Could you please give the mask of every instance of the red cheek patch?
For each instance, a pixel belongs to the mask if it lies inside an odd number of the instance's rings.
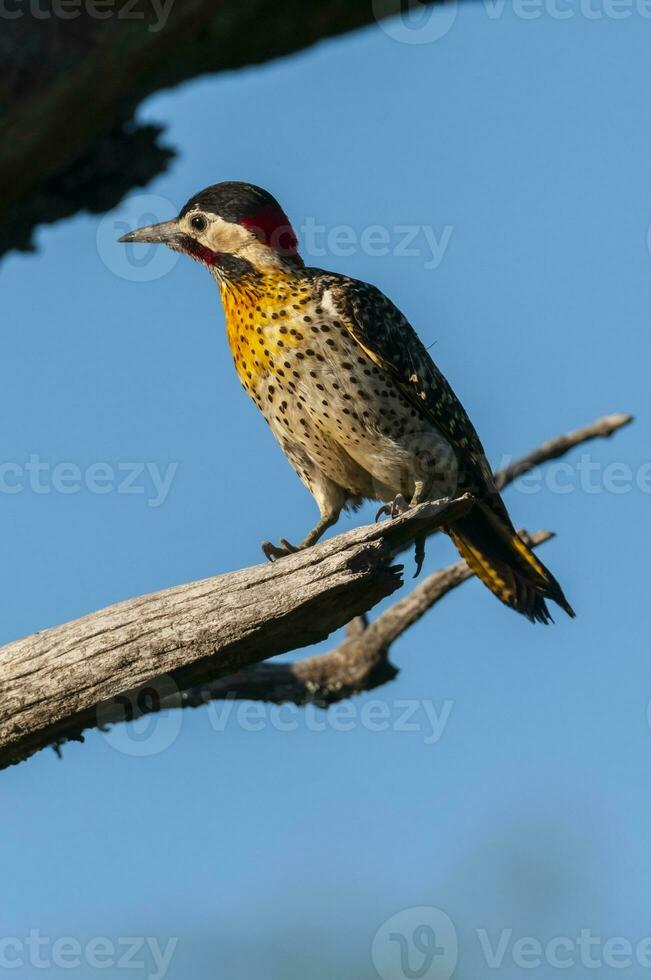
[[[298,242],[293,229],[285,213],[279,208],[268,207],[248,217],[241,219],[240,224],[255,235],[262,242],[284,256],[298,259]]]
[[[207,247],[202,245],[188,236],[184,242],[183,249],[193,257],[209,266],[215,266],[220,264],[221,253],[215,252]]]

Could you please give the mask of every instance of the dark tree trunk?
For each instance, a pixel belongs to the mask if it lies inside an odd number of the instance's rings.
[[[153,93],[200,75],[259,63],[303,49],[322,38],[345,32],[371,22],[378,11],[390,13],[400,9],[400,0],[114,0],[81,0],[77,2],[5,0],[0,33],[0,251],[32,249],[34,227],[70,216],[82,210],[100,213],[112,209],[132,187],[143,186],[166,168],[175,151],[160,143],[161,128],[134,123],[134,112],[142,100]]]

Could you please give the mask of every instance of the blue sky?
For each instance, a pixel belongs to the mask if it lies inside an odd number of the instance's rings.
[[[2,775],[0,856],[5,884],[1,937],[20,941],[26,978],[42,976],[24,945],[32,929],[53,940],[147,937],[162,945],[177,939],[166,977],[310,980],[406,976],[382,927],[395,914],[408,944],[434,908],[448,915],[459,942],[456,979],[494,977],[479,937],[508,937],[499,977],[554,976],[550,962],[525,970],[514,943],[525,936],[544,944],[588,929],[601,940],[596,955],[619,936],[633,947],[648,935],[651,775],[648,567],[650,286],[648,167],[648,21],[632,6],[629,18],[575,16],[558,20],[548,2],[535,20],[482,4],[461,6],[444,36],[415,45],[413,31],[375,26],[277,63],[197,81],[149,100],[140,116],[163,122],[179,155],[168,173],[109,217],[85,216],[40,231],[36,255],[12,255],[0,267],[3,307],[0,399],[4,560],[0,569],[5,642],[117,600],[258,562],[261,539],[298,538],[313,522],[316,509],[233,374],[216,287],[201,267],[172,255],[140,258],[112,241],[142,216],[169,217],[195,190],[221,179],[252,180],[275,192],[300,230],[320,226],[326,254],[310,261],[380,285],[407,314],[466,405],[494,463],[610,411],[633,412],[637,422],[609,442],[594,443],[567,458],[572,467],[506,496],[517,525],[557,531],[543,553],[579,615],[544,629],[511,614],[474,581],[450,596],[395,646],[398,681],[353,703],[348,716],[261,716],[202,709],[166,721],[142,744],[124,730],[65,748],[62,762],[49,751]],[[123,976],[116,953],[108,968],[50,968],[49,976]],[[426,571],[455,558],[452,544],[442,538],[431,542]],[[641,952],[628,967],[602,965],[599,976],[646,977]],[[390,718],[388,730],[374,731],[362,709],[379,701]],[[435,957],[426,978],[449,978],[449,957]],[[388,254],[367,245],[370,227],[380,225]],[[573,946],[572,976],[594,975]],[[577,465],[585,452],[596,481],[587,486]],[[171,476],[162,498],[151,476]],[[405,226],[417,232],[404,256]],[[136,975],[155,975],[148,958]],[[404,701],[415,711],[408,731]]]

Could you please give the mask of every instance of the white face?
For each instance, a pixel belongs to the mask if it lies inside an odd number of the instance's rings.
[[[219,217],[197,209],[189,212],[180,219],[179,228],[181,232],[193,238],[212,251],[235,255],[250,246],[259,244],[258,240],[250,231],[238,224],[228,222]]]
[[[237,223],[231,223],[220,217],[195,207],[178,221],[178,230],[183,234],[187,234],[202,246],[213,252],[231,255],[248,260],[258,269],[272,271],[284,266],[284,260],[274,248],[260,241],[254,232]],[[214,276],[220,277],[220,265],[209,263]]]
[[[185,253],[211,267],[213,274],[219,276],[222,263],[219,256],[229,255],[244,259],[257,269],[273,271],[286,267],[287,262],[303,265],[297,255],[284,251],[283,240],[289,232],[293,240],[293,233],[288,225],[282,224],[272,233],[270,243],[266,243],[266,232],[228,221],[196,205],[179,219],[137,229],[121,237],[120,241],[124,243],[160,243]]]

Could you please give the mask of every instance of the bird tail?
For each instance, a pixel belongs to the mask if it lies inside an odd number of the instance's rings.
[[[487,505],[479,501],[469,515],[456,522],[448,531],[460,553],[471,569],[481,580],[503,603],[521,613],[532,621],[546,623],[553,621],[546,604],[545,599],[552,599],[571,617],[576,616],[557,581],[510,524],[506,524]]]

